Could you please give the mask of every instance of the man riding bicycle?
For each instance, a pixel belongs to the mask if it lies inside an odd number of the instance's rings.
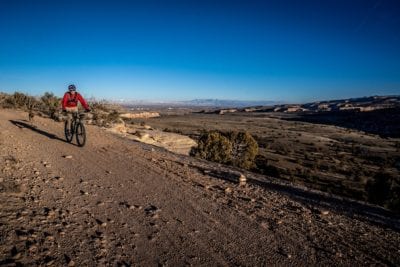
[[[82,96],[82,95],[77,92],[76,90],[76,86],[72,84],[68,86],[68,92],[65,93],[62,102],[62,108],[63,112],[67,113],[67,118],[68,130],[73,116],[73,114],[78,112],[78,100],[87,112],[91,111],[90,110],[90,107]]]

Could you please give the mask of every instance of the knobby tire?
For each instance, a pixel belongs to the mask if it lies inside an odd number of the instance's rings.
[[[69,134],[68,131],[68,121],[65,121],[64,129],[66,140],[67,142],[71,143],[73,139],[74,133],[74,129],[73,124],[74,126],[74,121],[71,121],[70,124]]]
[[[83,124],[84,123],[78,122],[76,126],[76,131],[75,136],[76,134],[76,139],[78,146],[83,147],[85,145],[86,141],[86,133],[85,128]]]

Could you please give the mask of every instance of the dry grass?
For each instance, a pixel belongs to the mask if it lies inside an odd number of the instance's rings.
[[[239,113],[235,114],[218,115],[210,114],[193,114],[181,116],[167,116],[149,119],[147,123],[156,128],[184,134],[199,140],[202,132],[207,131],[217,131],[221,132],[236,131],[248,131],[259,144],[259,152],[255,161],[257,166],[252,170],[263,174],[305,185],[312,188],[361,200],[369,200],[371,193],[366,189],[368,182],[374,181],[382,172],[393,177],[395,182],[399,184],[400,176],[400,164],[399,139],[393,138],[382,138],[378,136],[344,128],[334,126],[294,121],[283,120],[278,114],[260,113]],[[282,114],[285,118],[291,115]],[[393,193],[395,199],[397,194]]]

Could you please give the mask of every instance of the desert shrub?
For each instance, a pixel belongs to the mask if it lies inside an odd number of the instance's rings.
[[[199,140],[197,148],[193,149],[191,154],[197,157],[216,162],[227,164],[246,169],[254,167],[255,158],[258,153],[258,145],[254,138],[248,132],[228,132],[224,133],[216,131],[211,131],[209,132],[205,131],[200,134]]]
[[[89,103],[91,108],[93,112],[99,111],[103,111],[108,112],[109,110],[109,108],[107,106],[107,102],[105,101],[94,101]]]
[[[0,92],[0,107],[4,108],[2,107],[4,107],[4,103],[8,96],[4,93]]]
[[[0,100],[0,104],[2,108],[17,108],[25,110],[31,110],[36,106],[38,105],[38,101],[33,97],[19,92],[15,92],[15,93],[11,95],[5,94],[1,94]]]
[[[41,102],[41,106],[40,109],[46,114],[51,117],[55,117],[54,116],[58,109],[59,110],[61,103],[61,99],[55,96],[53,93],[49,92],[45,92],[43,96],[40,98]]]
[[[116,111],[115,110],[111,112],[107,115],[106,121],[111,123],[116,122],[120,120],[120,114]]]
[[[96,101],[94,102],[90,102],[89,104],[91,108],[93,116],[92,117],[92,123],[93,123],[99,126],[104,126],[105,121],[108,115],[108,110],[105,105],[104,106],[102,102],[98,102]]]
[[[227,133],[227,136],[232,145],[231,156],[231,165],[246,169],[251,169],[254,165],[255,158],[258,153],[258,145],[256,141],[249,132],[238,132],[234,131]]]
[[[98,111],[93,109],[92,111],[93,115],[93,120],[96,121],[103,119],[107,116],[103,114]]]
[[[108,112],[97,106],[97,109],[93,108],[92,111],[93,115],[92,119],[94,124],[99,126],[108,127],[113,123],[119,123],[124,121],[120,118],[120,114],[116,111],[115,110],[110,112]]]
[[[392,175],[388,173],[382,172],[378,172],[373,178],[373,179],[368,181],[366,185],[367,198],[369,202],[379,205],[383,206],[396,212],[400,214],[400,185],[399,180]]]
[[[6,97],[8,98],[5,98],[2,104],[2,107],[5,108],[16,108],[15,106],[15,102],[13,101],[11,97]]]
[[[27,110],[31,111],[35,109],[39,106],[39,101],[34,98],[35,97],[29,96],[29,98],[27,100],[27,107],[26,105]]]
[[[14,107],[18,108],[25,107],[27,106],[28,102],[28,96],[22,93],[16,92],[12,95],[12,100],[14,103]]]
[[[220,133],[216,131],[211,132],[203,132],[200,136],[198,143],[198,147],[192,150],[191,154],[197,157],[216,162],[221,163],[228,164],[231,159],[232,145],[228,138],[224,136]]]
[[[2,107],[7,108],[23,108],[28,106],[28,102],[29,96],[19,92],[15,92],[14,94],[10,95],[4,95],[3,99],[2,100]]]

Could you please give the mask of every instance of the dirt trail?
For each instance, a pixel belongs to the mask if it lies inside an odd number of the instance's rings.
[[[203,265],[223,266],[232,265],[354,265],[369,264],[400,265],[400,237],[399,228],[387,227],[351,217],[347,211],[321,210],[320,206],[300,201],[278,191],[255,185],[240,186],[203,172],[194,166],[206,165],[208,169],[220,170],[217,164],[206,163],[189,157],[179,156],[151,146],[123,139],[94,126],[88,126],[88,143],[83,148],[64,142],[62,123],[36,117],[33,128],[26,120],[26,113],[0,109],[0,265],[25,265],[106,266]]]

